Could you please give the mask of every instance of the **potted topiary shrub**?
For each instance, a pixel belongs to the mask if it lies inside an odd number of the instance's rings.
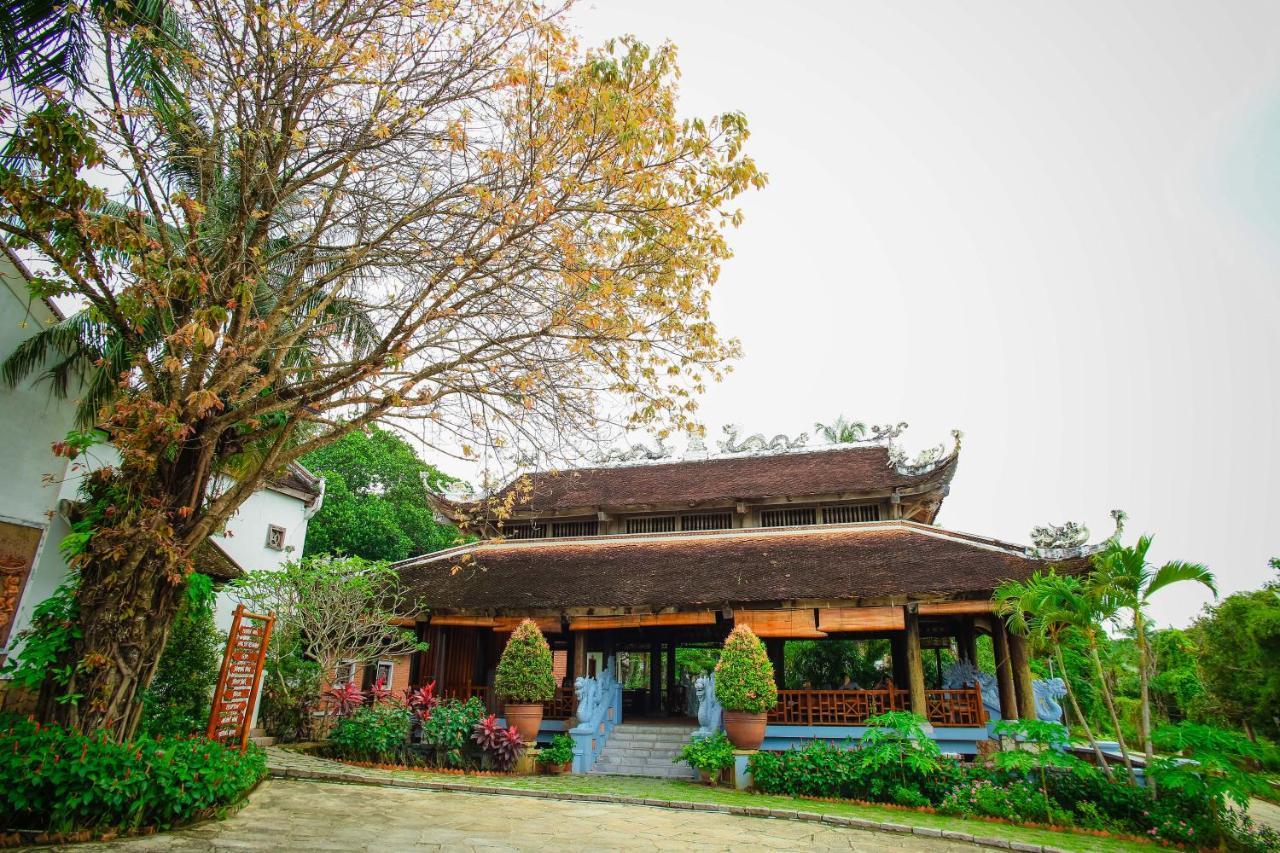
[[[767,714],[777,704],[777,693],[772,666],[763,644],[747,625],[737,625],[726,640],[723,651],[715,669],[715,693],[724,709],[723,724],[730,741],[739,749],[756,750],[764,740]]]
[[[556,775],[568,773],[572,764],[574,752],[574,741],[569,735],[561,733],[553,738],[550,746],[541,750],[538,755],[537,760],[546,774]]]
[[[542,633],[533,621],[526,619],[516,629],[508,641],[496,670],[494,689],[498,697],[506,702],[504,714],[508,724],[517,728],[526,743],[533,743],[536,739],[543,713],[543,703],[554,698],[555,692],[552,653]]]

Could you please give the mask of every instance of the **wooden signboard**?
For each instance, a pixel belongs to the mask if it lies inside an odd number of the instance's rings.
[[[241,604],[236,608],[213,701],[207,732],[207,736],[228,746],[237,745],[242,752],[247,747],[254,710],[261,685],[264,662],[275,617],[274,611],[265,616],[249,612]]]

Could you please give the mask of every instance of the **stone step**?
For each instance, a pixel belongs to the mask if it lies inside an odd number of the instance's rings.
[[[658,723],[623,723],[614,729],[591,771],[600,775],[621,775],[663,778],[696,778],[697,774],[687,766],[673,761],[690,738],[696,727],[684,725],[666,725]]]
[[[276,741],[276,738],[270,736],[262,735],[255,736],[251,734],[249,740],[256,745],[263,748],[274,745]]]

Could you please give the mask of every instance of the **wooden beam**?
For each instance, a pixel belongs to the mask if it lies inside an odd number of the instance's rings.
[[[905,626],[903,608],[894,606],[880,606],[878,607],[828,607],[819,609],[817,630],[823,632],[851,632],[866,631],[903,630]]]
[[[432,615],[430,625],[441,626],[480,627],[493,627],[496,618],[489,616],[479,616],[455,614],[445,614],[441,615]]]
[[[700,612],[684,612],[657,614],[645,614],[606,616],[586,616],[573,618],[570,622],[570,630],[576,631],[627,628],[716,624],[716,614],[710,610]]]
[[[527,618],[534,622],[544,634],[551,633],[559,634],[562,630],[562,621],[557,617],[532,617],[510,616],[493,617],[492,626],[495,631],[500,633],[513,632],[517,626]]]
[[[913,712],[928,719],[928,711],[921,650],[921,640],[918,614],[909,610],[905,614],[908,687]]]
[[[796,609],[758,610],[733,610],[734,625],[748,625],[758,637],[808,638],[820,638],[828,636],[825,632],[818,629],[815,620],[815,611],[811,608]]]
[[[579,677],[583,677],[587,675],[587,640],[585,634],[578,632],[572,632],[571,635],[573,646],[573,674],[575,678]]]
[[[917,610],[921,616],[987,614],[993,612],[994,608],[992,600],[967,600],[920,603]]]

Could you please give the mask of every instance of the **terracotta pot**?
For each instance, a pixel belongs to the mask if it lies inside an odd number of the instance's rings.
[[[713,774],[704,770],[700,770],[699,774],[702,783],[716,788],[723,780],[726,771],[722,770]]]
[[[519,731],[522,741],[529,743],[536,741],[537,736],[543,715],[543,706],[539,703],[527,704],[507,703],[504,710],[505,720],[509,726],[513,726]]]
[[[545,773],[548,775],[562,775],[570,773],[571,762],[564,762],[559,764],[545,763],[542,765]]]
[[[764,741],[767,717],[767,713],[750,713],[725,710],[723,714],[723,724],[728,738],[733,745],[739,749],[748,750],[758,750]]]

